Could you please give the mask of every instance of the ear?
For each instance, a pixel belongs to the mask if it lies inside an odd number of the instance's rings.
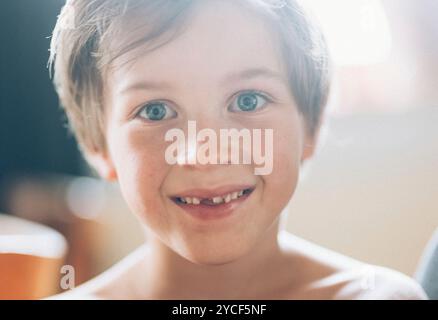
[[[320,130],[321,126],[319,125],[315,131],[315,132],[311,133],[310,134],[305,126],[305,128],[303,142],[303,147],[301,159],[301,164],[302,164],[306,161],[312,158],[314,154],[317,147]]]
[[[86,151],[85,154],[85,158],[92,168],[96,170],[100,177],[108,181],[117,181],[117,174],[113,163],[110,156],[106,153],[94,151]]]
[[[306,137],[303,145],[303,149],[301,159],[301,164],[302,164],[313,156],[314,153],[316,148],[316,139],[308,137]]]

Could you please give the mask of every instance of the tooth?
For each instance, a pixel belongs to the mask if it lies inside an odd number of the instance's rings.
[[[231,195],[231,199],[234,199],[232,200],[237,199],[238,195],[238,192],[233,192]]]
[[[223,201],[222,197],[213,197],[212,201],[214,202],[212,203],[218,204],[223,202]]]
[[[199,205],[200,203],[200,199],[199,199],[195,197],[193,197],[192,202],[194,205]]]
[[[243,190],[242,190],[238,192],[238,195],[239,197],[243,195]]]
[[[193,198],[187,197],[183,198],[185,199],[186,203],[191,204],[193,202],[192,199]]]
[[[229,203],[231,200],[231,195],[229,194],[227,194],[224,199],[225,203]]]
[[[186,202],[185,198],[180,197],[179,200],[180,201],[183,203],[187,203]]]

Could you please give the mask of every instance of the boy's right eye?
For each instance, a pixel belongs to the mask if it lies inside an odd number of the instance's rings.
[[[147,120],[152,121],[159,121],[175,117],[177,114],[172,108],[168,107],[165,103],[158,101],[159,102],[154,102],[148,103],[142,107],[141,108],[137,115]]]

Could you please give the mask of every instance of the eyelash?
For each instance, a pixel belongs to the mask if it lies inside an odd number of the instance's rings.
[[[275,101],[271,97],[264,92],[259,90],[249,89],[247,90],[242,90],[238,92],[232,96],[232,101],[238,97],[239,95],[248,94],[254,94],[259,96],[266,100],[266,104],[272,103]],[[134,109],[137,110],[134,114],[134,118],[138,118],[140,117],[140,113],[149,105],[155,103],[165,103],[166,101],[167,100],[163,100],[157,99],[159,100],[152,100],[142,104],[137,108]],[[263,109],[266,107],[264,106],[263,106],[258,109]],[[231,104],[226,108],[228,109],[231,105]],[[244,111],[241,112],[245,113]]]

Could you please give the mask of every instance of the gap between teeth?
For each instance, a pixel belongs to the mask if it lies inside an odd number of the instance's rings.
[[[215,204],[219,204],[224,202],[227,203],[240,197],[243,195],[244,190],[242,190],[238,192],[233,192],[224,196],[220,197],[221,196],[210,198],[206,199],[211,201]],[[184,203],[190,204],[199,205],[201,201],[202,200],[196,197],[180,197],[179,199]]]

